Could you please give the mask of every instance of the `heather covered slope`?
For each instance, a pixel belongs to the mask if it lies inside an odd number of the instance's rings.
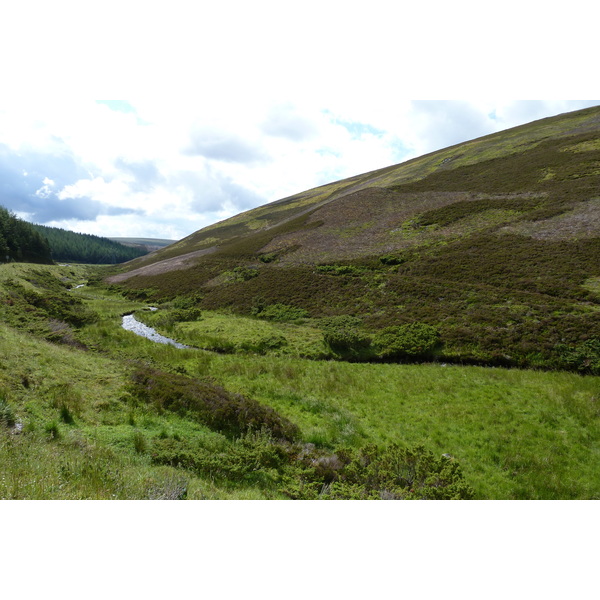
[[[360,319],[364,334],[372,338],[387,328],[419,323],[435,328],[441,337],[435,356],[444,360],[552,368],[571,368],[594,373],[600,368],[600,106],[543,120],[464,143],[404,163],[317,188],[247,212],[204,229],[163,250],[129,263],[112,281],[134,292],[163,298],[192,293],[204,309],[228,308],[242,314],[259,314],[262,307],[279,304],[305,310],[314,318],[347,315]],[[360,352],[362,359],[373,359],[378,353]]]
[[[257,208],[205,228],[153,255],[132,263],[131,268],[200,250],[222,248],[242,239],[259,238],[256,243],[263,241],[265,229],[273,231],[273,246],[285,246],[283,240],[291,235],[278,230],[304,216],[311,215],[303,227],[291,226],[301,230],[312,229],[309,225],[323,221],[318,238],[343,238],[338,246],[355,246],[344,250],[345,254],[369,254],[377,249],[377,245],[363,246],[368,233],[391,233],[393,239],[379,240],[379,245],[394,248],[403,236],[394,236],[394,226],[430,210],[474,198],[473,193],[484,196],[501,192],[512,194],[513,198],[496,198],[501,207],[526,211],[541,204],[551,190],[566,187],[555,184],[562,181],[598,176],[600,168],[597,163],[600,150],[600,106],[546,119],[450,147],[400,164],[325,185]],[[410,194],[411,185],[417,183],[418,195]],[[313,236],[306,240],[305,247],[310,246]],[[480,205],[475,205],[475,213],[481,212]]]

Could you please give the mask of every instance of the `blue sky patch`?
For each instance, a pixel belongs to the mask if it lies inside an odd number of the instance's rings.
[[[350,132],[354,138],[359,138],[363,136],[368,134],[378,136],[384,135],[384,131],[376,128],[371,125],[365,123],[348,121],[336,120],[336,124],[343,126],[346,130]]]
[[[128,113],[136,113],[135,109],[129,102],[121,100],[96,100],[96,104],[102,104],[108,106],[112,110],[117,112]]]

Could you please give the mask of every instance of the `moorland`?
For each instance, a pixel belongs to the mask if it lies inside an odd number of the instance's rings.
[[[0,498],[328,499],[369,498],[583,499],[600,498],[600,107],[546,119],[461,144],[410,161],[303,192],[207,227],[182,240],[120,266],[0,264]],[[180,349],[138,337],[120,327],[123,314],[129,314],[190,348]]]

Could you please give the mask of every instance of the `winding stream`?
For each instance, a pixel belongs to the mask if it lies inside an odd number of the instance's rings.
[[[122,316],[122,326],[125,330],[130,331],[138,335],[146,338],[157,343],[172,345],[179,349],[187,349],[192,347],[180,343],[159,334],[152,328],[138,321],[133,314],[131,314]]]

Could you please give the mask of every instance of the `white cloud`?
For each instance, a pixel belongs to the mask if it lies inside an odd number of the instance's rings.
[[[54,192],[50,189],[55,185],[53,181],[46,177],[43,181],[43,186],[39,188],[35,191],[35,195],[39,198],[44,198],[42,199],[49,198],[52,194]]]
[[[212,4],[174,0],[167,5],[109,1],[83,6],[58,0],[50,5],[35,4],[35,20],[27,0],[9,6],[0,25],[0,51],[12,59],[3,63],[3,96],[0,102],[0,171],[5,191],[0,202],[49,222],[53,218],[67,227],[101,235],[152,235],[181,237],[230,214],[334,180],[388,165],[474,137],[590,104],[557,100],[517,102],[481,99],[487,97],[589,97],[595,91],[594,66],[585,57],[595,57],[594,19],[575,19],[576,9],[559,14],[545,9],[542,28],[529,26],[540,21],[540,14],[513,3],[473,11],[470,4],[435,2],[407,5],[375,0],[365,6],[335,0],[324,2],[308,0],[294,9],[273,0],[229,0]],[[559,32],[562,43],[551,46],[546,42],[551,31]],[[126,97],[127,101],[92,101],[81,97]],[[568,44],[568,28],[578,30],[575,43]],[[451,101],[431,102],[441,96]],[[426,100],[412,103],[409,96]]]
[[[0,129],[7,144],[3,161],[10,159],[10,169],[4,180],[20,179],[19,198],[0,197],[0,203],[15,202],[11,209],[24,211],[41,221],[100,235],[128,235],[134,230],[143,235],[183,237],[202,227],[233,214],[337,179],[384,167],[430,151],[535,119],[593,104],[589,102],[404,101],[397,103],[373,102],[374,106],[342,103],[335,106],[297,100],[239,103],[229,100],[221,106],[213,97],[195,103],[192,99],[172,103],[143,100],[129,100],[126,113],[101,103],[73,101],[9,107],[0,112]],[[37,188],[25,183],[40,173]]]

